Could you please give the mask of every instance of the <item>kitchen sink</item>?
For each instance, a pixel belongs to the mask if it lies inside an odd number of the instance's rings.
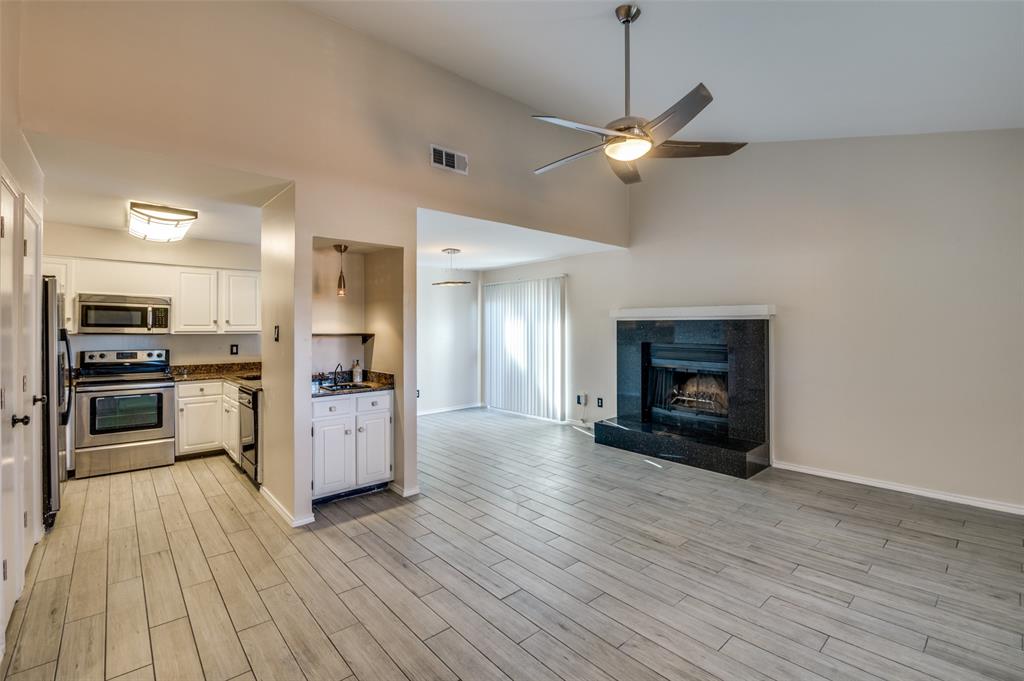
[[[364,383],[346,382],[348,383],[322,383],[318,385],[317,390],[321,392],[338,392],[347,390],[364,389],[373,389],[371,385]]]

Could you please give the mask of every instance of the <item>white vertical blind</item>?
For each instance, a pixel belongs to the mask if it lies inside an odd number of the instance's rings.
[[[484,394],[486,406],[555,420],[564,420],[564,388],[565,276],[551,278],[484,285],[483,291],[484,313]]]

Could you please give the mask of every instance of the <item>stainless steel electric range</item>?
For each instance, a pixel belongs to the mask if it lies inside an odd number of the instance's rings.
[[[85,477],[173,464],[174,460],[175,415],[174,411],[175,391],[170,372],[169,349],[150,350],[92,350],[79,352],[79,375],[75,383],[75,477]]]

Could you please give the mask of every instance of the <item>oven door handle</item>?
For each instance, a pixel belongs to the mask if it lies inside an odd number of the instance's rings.
[[[115,394],[136,393],[143,391],[162,389],[174,389],[174,382],[159,382],[157,383],[140,383],[122,386],[102,385],[77,384],[75,389],[77,393],[92,393],[99,392]]]

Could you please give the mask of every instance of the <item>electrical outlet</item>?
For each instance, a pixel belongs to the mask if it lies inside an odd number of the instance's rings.
[[[238,355],[239,353],[239,345],[237,344],[232,344],[230,345],[230,349],[229,351],[231,355]]]
[[[603,399],[604,398],[600,397],[598,398],[597,399],[597,407],[599,408],[603,408]]]
[[[576,401],[578,405],[585,406],[588,404],[588,395],[585,393],[576,395]]]
[[[577,405],[582,405],[582,395],[578,394],[577,393],[576,400]]]
[[[417,389],[416,392],[416,397],[419,398],[420,396],[420,389]]]
[[[275,324],[274,329],[274,342],[280,342],[280,326]]]

